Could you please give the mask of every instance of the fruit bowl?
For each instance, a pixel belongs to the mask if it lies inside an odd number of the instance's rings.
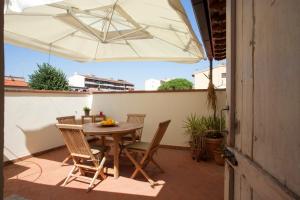
[[[107,119],[109,120],[106,120],[99,122],[99,125],[105,127],[110,127],[117,126],[119,123],[116,121],[111,119]]]

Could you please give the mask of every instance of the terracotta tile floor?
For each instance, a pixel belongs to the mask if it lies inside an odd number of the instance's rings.
[[[90,192],[86,194],[87,183],[78,179],[70,182],[66,187],[61,186],[72,165],[66,166],[61,166],[61,161],[66,157],[67,153],[65,147],[42,155],[38,157],[34,157],[5,167],[4,171],[5,181],[4,195],[7,196],[15,195],[23,197],[27,199],[41,199],[45,200],[50,199],[73,199],[71,200],[81,199],[94,200],[92,199],[112,200],[116,199],[125,200],[133,199],[140,200],[154,199],[167,200],[219,200],[223,199],[223,167],[217,165],[212,162],[196,162],[192,160],[188,151],[165,149],[160,149],[156,159],[165,171],[165,173],[161,173],[151,164],[146,168],[150,175],[155,181],[159,181],[163,184],[152,188],[149,185],[142,176],[138,176],[135,180],[129,178],[133,170],[132,164],[125,158],[121,158],[121,175],[119,179],[115,179],[111,176],[101,182]]]

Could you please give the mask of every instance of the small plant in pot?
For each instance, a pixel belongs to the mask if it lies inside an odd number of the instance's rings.
[[[220,118],[211,116],[206,118],[205,123],[206,124],[205,139],[206,147],[208,155],[210,158],[214,158],[214,151],[219,148],[222,143],[223,143],[224,137],[222,130],[222,126],[223,128],[225,124],[225,122],[224,118]]]
[[[199,152],[199,144],[201,144],[201,140],[204,136],[205,132],[205,125],[203,122],[203,118],[204,117],[200,118],[195,114],[191,114],[191,115],[187,117],[187,118],[184,122],[184,127],[186,131],[185,132],[190,136],[190,140],[189,143],[191,148],[192,158],[195,159],[199,159]]]
[[[89,116],[90,110],[92,110],[88,107],[86,105],[83,109],[85,114],[85,116]]]

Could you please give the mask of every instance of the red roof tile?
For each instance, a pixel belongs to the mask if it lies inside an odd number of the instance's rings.
[[[28,87],[28,83],[24,81],[16,80],[5,80],[5,81],[4,85],[6,86],[21,87]]]

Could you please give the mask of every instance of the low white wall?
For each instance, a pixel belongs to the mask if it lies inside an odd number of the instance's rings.
[[[5,111],[4,142],[4,160],[12,160],[38,152],[53,148],[58,146],[63,145],[63,140],[55,126],[56,122],[56,117],[70,115],[74,115],[79,118],[83,113],[82,108],[90,105],[89,96],[85,94],[72,94],[68,93],[64,94],[58,93],[39,93],[17,92],[5,92]]]
[[[162,144],[180,146],[188,146],[188,138],[183,128],[183,123],[187,116],[193,113],[200,115],[207,115],[211,114],[207,107],[207,91],[192,91],[190,92],[155,92],[149,93],[145,92],[137,93],[102,93],[94,94],[93,97],[92,112],[95,113],[102,111],[108,116],[120,121],[126,121],[127,113],[137,113],[146,114],[145,123],[142,138],[143,141],[150,141],[153,137],[159,122],[170,119],[171,121],[170,125],[162,141]],[[219,108],[224,106],[226,101],[226,93],[224,89],[223,91],[217,91],[218,101],[218,106]]]
[[[184,133],[183,122],[189,114],[194,113],[201,115],[208,115],[209,111],[207,108],[206,91],[178,92],[166,92],[160,93],[156,92],[146,93],[104,93],[91,95],[75,93],[59,93],[55,92],[51,93],[41,92],[42,93],[24,91],[15,92],[9,91],[5,91],[5,98],[4,157],[5,161],[12,160],[42,151],[63,145],[63,140],[55,126],[57,117],[61,116],[74,115],[79,119],[83,113],[82,108],[89,105],[92,109],[92,114],[102,111],[107,115],[119,121],[125,121],[128,113],[142,113],[146,114],[144,130],[142,140],[147,141],[151,140],[160,121],[171,119],[171,123],[165,136],[162,143],[167,145],[184,146],[188,146],[188,137]],[[225,105],[225,91],[218,91],[218,107]]]

